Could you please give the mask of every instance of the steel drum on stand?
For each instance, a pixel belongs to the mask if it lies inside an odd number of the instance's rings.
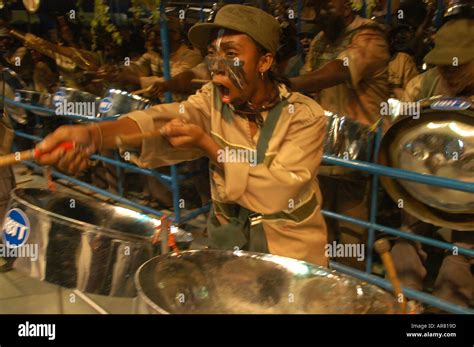
[[[249,313],[270,314],[312,313],[329,314],[363,314],[397,313],[398,305],[393,296],[377,287],[325,268],[293,259],[266,254],[236,251],[203,250],[205,251],[188,251],[158,256],[148,261],[140,267],[135,277],[138,294],[136,308],[137,313],[157,313],[226,314],[230,313],[243,314]]]
[[[9,243],[8,238],[24,232],[24,247],[38,247],[38,260],[28,257],[17,257],[13,265],[15,269],[35,278],[69,288],[76,288],[85,292],[106,295],[131,297],[136,295],[133,276],[140,265],[159,253],[159,245],[153,246],[150,241],[160,221],[134,211],[121,207],[99,202],[93,199],[39,189],[23,189],[17,188],[12,191],[7,214],[2,230],[4,244]],[[183,244],[178,234],[176,243],[183,248],[190,246],[189,238]],[[186,232],[184,237],[189,237]]]

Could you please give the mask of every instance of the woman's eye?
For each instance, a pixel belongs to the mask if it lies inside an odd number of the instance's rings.
[[[226,57],[228,57],[232,58],[237,56],[237,53],[235,52],[226,52]]]

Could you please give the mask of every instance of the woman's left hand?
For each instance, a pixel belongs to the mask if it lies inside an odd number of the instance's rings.
[[[161,131],[163,135],[174,148],[193,148],[197,147],[202,148],[203,142],[205,138],[206,134],[200,126],[193,124],[188,123],[183,119],[174,119],[163,126]]]

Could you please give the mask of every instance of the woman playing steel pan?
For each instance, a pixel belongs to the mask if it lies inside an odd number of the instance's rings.
[[[115,147],[117,136],[138,134],[161,128],[162,136],[136,141],[141,153],[134,161],[142,167],[154,168],[206,156],[210,158],[211,185],[213,209],[208,222],[210,247],[224,249],[241,249],[275,254],[327,265],[324,249],[327,241],[326,226],[320,211],[321,195],[316,176],[322,156],[326,120],[322,109],[315,101],[300,94],[289,91],[285,85],[277,82],[270,71],[279,42],[280,27],[277,21],[268,14],[256,8],[238,5],[226,5],[218,14],[214,23],[196,24],[189,32],[190,41],[198,48],[208,47],[207,59],[213,80],[184,102],[155,106],[147,110],[133,112],[114,122],[104,122],[97,125],[85,125],[62,127],[44,140],[38,147],[45,152],[54,149],[61,141],[72,140],[79,145],[72,151],[54,150],[40,159],[41,164],[53,164],[63,171],[75,173],[86,169],[88,156],[99,149]]]

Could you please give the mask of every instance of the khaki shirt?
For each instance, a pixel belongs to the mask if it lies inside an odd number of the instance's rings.
[[[392,92],[397,88],[404,89],[407,87],[408,82],[418,75],[418,71],[415,63],[412,57],[408,54],[401,52],[397,52],[394,56],[390,61],[388,67],[389,84]]]
[[[377,23],[357,16],[346,29],[345,35],[339,43],[334,45],[327,41],[322,31],[313,39],[304,66],[299,73],[304,74],[318,69],[337,58],[346,62],[351,75],[351,81],[321,91],[317,98],[323,108],[336,114],[349,116],[365,124],[373,124],[380,118],[380,104],[389,98],[388,71],[387,67],[390,57],[388,44],[382,31],[377,28]]]
[[[327,242],[327,235],[325,223],[321,213],[321,194],[316,176],[322,158],[326,124],[326,120],[323,110],[314,100],[298,93],[290,93],[285,86],[279,85],[280,96],[287,99],[289,103],[283,110],[269,143],[264,162],[255,166],[241,162],[225,163],[223,170],[214,164],[210,163],[211,190],[213,201],[217,203],[236,203],[255,212],[267,215],[283,212],[281,219],[263,219],[262,223],[268,243],[269,250],[273,254],[299,259],[327,266],[327,260],[324,254],[324,247]],[[222,148],[255,150],[260,130],[251,138],[248,120],[237,115],[231,110],[229,118],[222,114],[222,106],[217,89],[209,82],[203,88],[183,102],[158,105],[146,110],[133,112],[125,116],[136,121],[142,132],[151,131],[157,126],[156,121],[170,120],[174,118],[183,118],[202,127]],[[200,150],[173,149],[163,137],[143,140],[140,155],[135,161],[139,166],[153,168],[195,159],[204,155]],[[227,224],[228,220],[225,214],[215,214],[221,224]],[[261,114],[265,120],[267,111]]]
[[[170,55],[169,59],[170,67],[170,75],[175,76],[178,74],[191,69],[202,62],[203,58],[199,50],[190,48],[186,45],[182,44],[177,51]],[[158,53],[150,51],[145,54],[133,63],[135,65],[140,69],[143,75],[148,77],[153,76],[155,77],[150,79],[146,78],[141,79],[141,87],[145,88],[157,80],[163,80],[163,61],[161,57]]]
[[[440,74],[437,68],[435,67],[413,78],[408,84],[405,90],[403,101],[417,101],[421,99],[427,98],[440,95],[447,96],[453,96],[449,89],[443,82],[442,76]]]

